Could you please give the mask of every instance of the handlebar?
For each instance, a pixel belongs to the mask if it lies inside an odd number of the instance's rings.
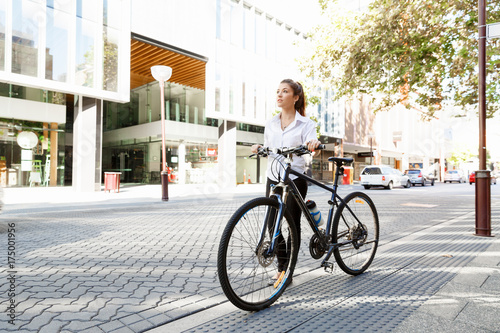
[[[249,157],[254,157],[252,156],[259,155],[265,157],[266,157],[271,153],[272,153],[285,156],[291,154],[295,154],[299,156],[302,155],[312,153],[308,149],[306,145],[299,145],[301,146],[294,147],[290,147],[274,148],[264,147],[258,148],[258,152],[255,154],[250,155]],[[317,150],[321,150],[326,149],[326,145],[325,144],[321,144],[315,149]]]

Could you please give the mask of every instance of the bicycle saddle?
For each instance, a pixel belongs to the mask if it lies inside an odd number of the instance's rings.
[[[330,162],[334,162],[340,164],[349,164],[353,162],[353,158],[349,158],[335,157],[329,157],[328,160]]]

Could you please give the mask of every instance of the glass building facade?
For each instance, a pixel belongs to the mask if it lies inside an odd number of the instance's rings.
[[[257,5],[255,1],[215,0],[200,3],[199,14],[193,14],[189,5],[172,0],[151,1],[157,10],[153,13],[130,0],[0,0],[0,126],[4,131],[0,138],[0,164],[5,185],[17,186],[39,185],[31,180],[30,173],[40,173],[40,184],[55,185],[71,185],[74,156],[83,156],[74,150],[89,143],[102,154],[96,160],[96,172],[122,171],[122,182],[143,183],[159,183],[161,162],[160,103],[159,84],[150,76],[150,66],[160,64],[173,66],[173,76],[165,86],[165,114],[167,133],[167,159],[171,180],[189,183],[217,182],[217,169],[236,169],[235,173],[226,173],[226,177],[242,183],[244,174],[251,175],[254,182],[261,180],[258,172],[266,167],[248,159],[248,145],[262,141],[265,122],[276,112],[275,97],[276,86],[284,78],[302,79],[294,60],[298,54],[294,42],[307,40],[305,34]],[[328,93],[322,93],[321,105],[309,107],[307,113],[317,118],[323,135],[342,138],[343,118],[337,114],[341,106],[330,103]],[[23,131],[33,132],[39,139],[37,147],[31,148],[31,170],[9,171],[29,159],[15,139]],[[88,102],[95,106],[97,123],[90,124],[97,139],[79,145],[78,140],[86,140],[85,126],[89,126],[87,117],[77,125]],[[221,157],[221,139],[225,130],[237,132],[229,141],[232,146],[223,148],[237,154]],[[313,169],[329,171],[326,151]],[[193,23],[203,24],[203,29],[185,23],[187,15]],[[133,19],[137,29],[142,35],[132,31]],[[153,31],[150,27],[160,25],[165,28]],[[86,181],[86,174],[78,182]],[[189,51],[190,47],[200,53]]]
[[[66,185],[71,184],[73,147],[72,136],[74,102],[82,95],[118,102],[128,102],[130,94],[129,76],[130,60],[130,0],[76,0],[72,1],[54,0],[0,0],[0,183],[5,186]],[[24,131],[39,139],[32,147],[21,147],[18,138]]]
[[[110,140],[106,141],[103,146],[103,170],[123,172],[122,181],[134,183],[150,183],[154,184],[160,182],[161,146],[161,136],[154,132],[144,136],[129,134],[128,139]],[[104,134],[121,129],[128,130],[131,134],[136,126],[151,124],[155,125],[159,124],[161,118],[159,101],[160,89],[158,82],[152,82],[132,90],[129,103],[104,102],[103,115],[103,126]],[[164,89],[165,103],[165,119],[171,126],[196,125],[217,128],[219,120],[205,117],[205,91],[176,83],[167,82]],[[204,174],[206,170],[215,168],[217,164],[217,145],[214,139],[207,138],[205,142],[197,142],[188,135],[182,147],[185,162],[188,166],[185,171],[186,175],[185,181],[189,183],[202,183],[206,181]],[[168,140],[166,161],[169,168],[171,182],[177,182],[179,174],[179,152],[180,140]]]

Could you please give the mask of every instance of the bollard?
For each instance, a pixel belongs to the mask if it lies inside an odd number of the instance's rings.
[[[475,188],[476,192],[475,201],[476,212],[475,235],[482,236],[491,237],[491,213],[490,190],[490,170],[478,170],[475,174]]]
[[[162,193],[162,201],[167,201],[169,200],[168,195],[168,172],[166,171],[162,171],[161,174]]]

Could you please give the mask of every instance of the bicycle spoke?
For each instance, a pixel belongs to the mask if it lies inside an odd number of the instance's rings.
[[[240,208],[231,218],[224,232],[219,249],[218,262],[219,279],[226,295],[231,302],[242,309],[251,310],[257,310],[267,306],[274,302],[284,290],[283,286],[288,278],[284,279],[276,289],[268,282],[278,271],[280,265],[289,273],[286,277],[292,275],[297,255],[296,232],[288,223],[289,218],[283,218],[280,234],[274,245],[275,247],[273,253],[268,253],[272,243],[271,237],[274,232],[275,217],[278,212],[278,204],[275,200],[268,198],[261,198],[249,202]],[[271,221],[264,221],[270,217]]]
[[[346,273],[356,275],[361,273],[368,268],[374,257],[378,243],[378,217],[375,207],[367,195],[361,192],[355,192],[348,195],[340,206],[335,215],[333,233],[332,237],[335,243],[339,246],[334,252],[335,258],[340,266]]]

